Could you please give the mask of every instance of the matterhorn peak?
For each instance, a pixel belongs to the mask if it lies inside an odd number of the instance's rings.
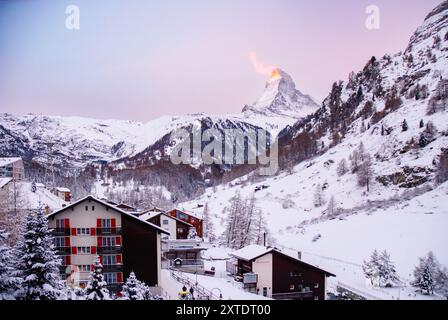
[[[309,96],[302,93],[298,90],[291,76],[280,68],[275,68],[272,72],[266,84],[264,91],[258,100],[253,104],[244,108],[243,112],[247,114],[260,114],[266,116],[284,116],[298,119],[304,117],[318,109],[317,103]]]

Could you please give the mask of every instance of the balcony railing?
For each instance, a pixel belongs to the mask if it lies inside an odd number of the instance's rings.
[[[108,254],[121,253],[123,247],[115,245],[117,246],[105,246],[97,247],[97,250],[98,254]]]
[[[53,235],[56,236],[70,236],[70,228],[57,228],[53,229]]]
[[[114,265],[103,265],[103,272],[122,272],[123,268],[123,265],[121,264],[116,264]]]
[[[122,230],[120,227],[117,227],[113,228],[96,228],[96,234],[99,235],[120,235],[122,234]]]
[[[60,255],[70,255],[71,253],[71,247],[60,247],[56,246],[55,249],[57,254]]]

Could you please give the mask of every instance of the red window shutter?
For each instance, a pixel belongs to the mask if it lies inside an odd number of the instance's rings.
[[[97,220],[97,228],[101,228],[102,225],[101,220],[99,217]]]
[[[97,245],[98,247],[102,247],[102,239],[103,241],[102,237],[98,237],[97,240]]]
[[[123,281],[123,275],[120,271],[118,274],[117,272],[117,281],[118,283],[122,283]]]
[[[122,262],[122,255],[118,255],[117,254],[116,259],[117,264],[121,264]]]
[[[68,228],[66,229],[70,228],[70,223],[69,219],[64,219],[64,228]]]
[[[95,234],[95,228],[91,228],[90,232],[93,237]]]
[[[71,265],[71,256],[67,256],[65,257],[66,263],[65,265],[67,266]]]
[[[72,236],[76,236],[77,234],[77,232],[76,228],[72,228],[71,230],[71,234]]]
[[[71,250],[72,255],[73,254],[77,254],[77,247],[72,247]]]
[[[99,259],[99,260],[102,265],[103,261],[103,256],[101,255],[100,254]]]
[[[116,244],[120,246],[121,246],[121,237],[120,236],[116,236]]]
[[[117,219],[113,218],[111,220],[111,227],[114,228],[116,227],[116,220]]]
[[[65,237],[65,245],[66,247],[70,247],[70,237]]]
[[[91,246],[91,254],[96,254],[96,247],[95,246]]]
[[[93,271],[94,269],[94,265],[93,263],[90,267],[90,271]]]

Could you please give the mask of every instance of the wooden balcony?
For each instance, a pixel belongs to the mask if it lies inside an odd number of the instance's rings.
[[[70,236],[71,234],[71,229],[69,228],[56,228],[52,230],[53,236]]]

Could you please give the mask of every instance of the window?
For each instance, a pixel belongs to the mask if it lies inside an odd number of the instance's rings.
[[[103,265],[114,265],[118,264],[116,262],[116,256],[114,255],[104,255],[102,259],[103,263]]]
[[[104,228],[111,228],[111,219],[101,219],[101,227]]]
[[[293,271],[291,272],[290,273],[290,277],[301,277],[302,275],[302,273],[297,271]]]
[[[76,248],[78,249],[77,250],[78,254],[90,254],[91,252],[91,247],[81,246]]]
[[[116,284],[117,282],[117,274],[115,273],[104,273],[104,279],[107,284]]]
[[[116,246],[116,238],[114,237],[103,237],[103,247],[112,247]]]
[[[163,225],[168,225],[169,223],[170,222],[166,219],[163,220]]]
[[[78,268],[79,272],[90,272],[92,271],[91,266],[92,265],[78,265]]]
[[[54,241],[55,247],[65,247],[65,238],[61,237],[56,237],[58,238],[54,238]]]
[[[290,288],[289,286],[290,291],[294,291],[295,289],[295,285],[294,284],[290,284]]]
[[[315,295],[314,300],[319,300],[319,298],[320,297],[316,296]]]
[[[182,234],[184,233],[184,229],[182,228],[177,228],[177,233]]]
[[[316,283],[314,287],[316,289],[320,288],[319,287],[319,283]]]
[[[95,211],[95,206],[92,206],[92,211]]]
[[[266,297],[268,296],[268,288],[267,287],[263,287],[263,296]]]
[[[77,228],[77,235],[90,235],[90,228]]]
[[[88,211],[88,206],[86,204],[85,209],[85,211]]]
[[[197,254],[194,252],[187,252],[186,257],[187,255],[187,259],[192,259],[192,260],[197,258]]]
[[[59,229],[63,229],[65,226],[64,219],[57,219],[56,222],[56,228]]]

